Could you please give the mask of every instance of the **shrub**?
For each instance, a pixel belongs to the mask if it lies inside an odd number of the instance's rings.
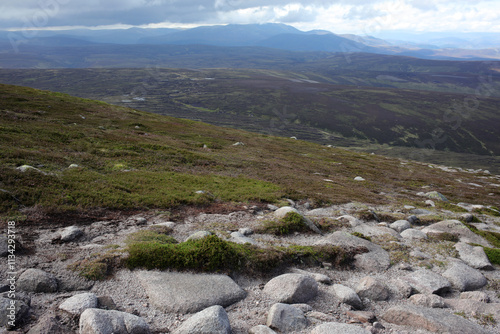
[[[306,232],[310,230],[304,222],[303,217],[299,214],[295,212],[288,212],[283,218],[278,221],[267,221],[262,224],[256,231],[260,233],[267,233],[279,236],[284,235],[288,235],[297,232]]]

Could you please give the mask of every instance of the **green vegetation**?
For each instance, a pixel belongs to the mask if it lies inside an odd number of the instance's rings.
[[[310,230],[304,222],[303,218],[300,214],[293,212],[288,212],[284,217],[277,221],[272,220],[263,222],[261,226],[255,230],[258,233],[266,233],[280,236],[292,234],[296,232],[306,232]]]
[[[363,233],[357,232],[352,232],[351,234],[354,236],[370,241],[372,241],[371,237],[367,236],[366,237]]]
[[[500,265],[500,249],[496,248],[483,247],[484,250],[489,260],[492,264]]]
[[[265,274],[287,265],[298,264],[318,265],[322,262],[327,262],[339,267],[348,267],[353,260],[355,255],[363,251],[362,249],[346,251],[339,247],[329,246],[300,246],[261,248],[248,244],[241,244],[225,241],[214,235],[210,235],[202,239],[186,241],[178,244],[153,241],[137,241],[129,243],[127,250],[129,255],[125,262],[129,268],[133,268],[191,270],[206,272],[244,272],[248,274],[258,275]]]
[[[90,210],[168,210],[185,205],[206,206],[227,203],[282,202],[283,198],[308,201],[317,205],[352,202],[378,204],[383,203],[412,202],[420,199],[415,194],[422,189],[420,184],[431,184],[451,200],[464,202],[479,201],[487,205],[497,203],[500,193],[491,194],[493,189],[485,187],[469,192],[467,182],[476,182],[474,175],[459,172],[452,174],[436,169],[430,173],[427,166],[409,162],[402,165],[400,161],[375,155],[361,154],[302,141],[256,134],[228,128],[221,128],[197,122],[148,113],[56,93],[0,84],[0,215],[4,217],[25,216],[29,220],[37,220],[40,216],[73,212],[77,215]],[[368,181],[359,183],[352,179],[360,174]],[[28,165],[35,167],[22,172],[17,167]],[[238,141],[246,145],[233,146]]]
[[[116,248],[115,250],[111,250],[105,253],[97,253],[93,254],[88,258],[76,262],[68,266],[68,269],[78,272],[81,276],[87,279],[92,280],[103,280],[113,273],[114,270],[122,265],[122,252]]]

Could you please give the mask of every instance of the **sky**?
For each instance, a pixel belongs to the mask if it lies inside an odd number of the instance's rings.
[[[500,0],[308,0],[291,1],[285,0],[127,0],[0,0],[0,30],[23,29],[41,29],[95,27],[103,28],[152,27],[170,27],[188,28],[203,25],[263,23],[284,23],[305,31],[317,29],[326,30],[336,33],[350,33],[375,36],[385,31],[403,30],[417,32],[443,31],[456,32],[500,32]]]

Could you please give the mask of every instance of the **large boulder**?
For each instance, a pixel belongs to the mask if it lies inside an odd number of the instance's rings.
[[[474,233],[465,225],[461,222],[457,220],[446,220],[428,226],[422,229],[422,232],[429,234],[429,233],[434,234],[449,233],[458,235],[460,241],[467,243],[475,243],[483,246],[490,247],[492,246],[488,242],[478,235]]]
[[[452,284],[452,286],[460,291],[465,291],[476,290],[481,288],[487,284],[487,280],[482,273],[478,270],[470,267],[466,264],[459,260],[454,260],[456,261],[451,262],[448,269],[442,275],[447,278]]]
[[[246,298],[246,292],[239,287],[231,278],[225,275],[198,274],[171,272],[145,271],[138,271],[136,274],[141,284],[145,289],[152,305],[160,310],[164,312],[171,312],[192,313],[200,311],[210,306],[219,305],[225,307]]]
[[[479,246],[474,247],[464,242],[460,242],[454,245],[459,254],[460,258],[461,259],[470,266],[477,269],[486,270],[492,270],[494,269],[485,252],[483,248]]]
[[[447,279],[440,275],[436,273],[426,269],[420,269],[405,276],[401,278],[411,286],[412,288],[423,294],[442,294],[448,292],[451,288],[451,284]]]
[[[411,305],[403,305],[399,306],[395,306],[386,311],[382,316],[382,319],[393,324],[409,326],[415,328],[421,328],[429,331],[438,333],[459,334],[467,333],[482,334],[487,334],[488,332],[480,326],[460,316],[451,313],[443,309],[429,308]]]
[[[357,309],[361,309],[363,306],[362,302],[357,293],[352,289],[346,286],[339,284],[334,284],[332,287],[334,293],[339,300],[341,302],[352,306]]]
[[[318,292],[318,284],[310,275],[296,274],[283,274],[272,279],[265,285],[263,291],[271,297],[275,301],[279,303],[305,303],[314,298]]]
[[[389,227],[400,233],[405,230],[411,228],[411,223],[406,220],[398,220],[393,223],[389,225]]]
[[[51,274],[39,269],[34,269],[30,268],[32,269],[28,269],[21,274],[17,281],[17,289],[28,292],[40,292],[47,293],[56,292],[58,289],[58,284],[57,280],[54,275]]]
[[[296,332],[302,330],[308,326],[308,321],[304,315],[303,311],[298,308],[291,305],[281,303],[277,303],[272,306],[268,314],[267,321],[267,325],[271,328],[276,329],[281,332],[286,333]]]
[[[292,212],[301,215],[298,210],[294,208],[289,206],[285,206],[280,208],[275,211],[274,210],[274,215],[277,219],[281,219],[285,217],[288,213]]]
[[[91,308],[98,308],[98,300],[97,296],[93,293],[81,293],[83,294],[78,294],[71,297],[67,299],[59,305],[59,309],[63,310],[73,316],[80,316],[86,309]]]
[[[231,326],[226,312],[223,307],[216,305],[205,309],[193,315],[174,331],[174,334],[203,334],[207,333],[218,334],[231,334]]]
[[[373,277],[368,276],[361,279],[356,287],[356,293],[362,298],[366,298],[377,301],[389,299],[389,289],[385,283]]]
[[[105,310],[93,308],[86,309],[81,315],[79,322],[79,334],[110,334],[114,333],[127,334],[151,334],[150,328],[143,318],[128,313],[112,310]]]
[[[349,248],[354,249],[365,248],[369,252],[355,255],[355,260],[354,265],[359,269],[371,272],[379,271],[383,271],[389,268],[390,264],[390,258],[388,252],[381,247],[367,240],[354,236],[346,232],[338,231],[326,236],[314,244],[317,245],[332,245],[349,249]]]
[[[370,334],[370,331],[366,330],[366,329],[356,325],[334,322],[328,322],[319,325],[314,328],[310,334]]]

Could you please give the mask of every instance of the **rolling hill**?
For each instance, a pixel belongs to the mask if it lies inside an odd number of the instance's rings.
[[[416,193],[429,188],[442,192],[452,201],[480,201],[485,204],[499,203],[500,190],[491,184],[496,178],[483,173],[485,178],[479,181],[476,174],[459,171],[451,172],[416,163],[336,149],[303,141],[262,135],[149,113],[56,93],[17,86],[0,85],[0,180],[1,212],[2,216],[25,214],[28,209],[40,215],[79,214],[95,217],[104,211],[121,210],[171,209],[184,205],[207,205],[231,201],[244,202],[275,202],[285,197],[300,200],[306,199],[317,204],[359,201],[370,203],[388,203],[421,201]],[[469,185],[474,181],[485,183],[479,188]],[[355,176],[362,176],[366,181],[354,181]]]

